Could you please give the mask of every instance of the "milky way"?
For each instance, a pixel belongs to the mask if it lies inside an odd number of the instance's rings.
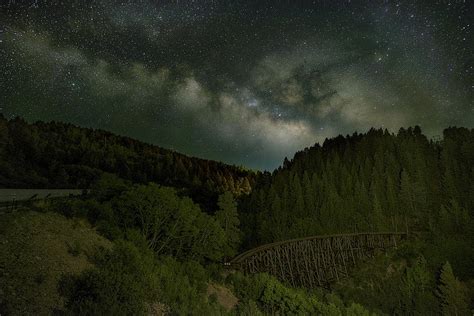
[[[261,169],[273,169],[296,151],[332,136],[364,132],[371,127],[383,127],[395,132],[401,127],[419,125],[427,135],[436,137],[448,125],[474,127],[472,11],[468,1],[140,1],[17,1],[1,1],[0,12],[0,51],[1,73],[0,112],[8,118],[19,115],[29,120],[60,120],[88,127],[101,128],[195,156]]]

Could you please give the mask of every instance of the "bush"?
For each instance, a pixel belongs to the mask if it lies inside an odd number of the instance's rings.
[[[262,316],[264,315],[260,310],[256,302],[252,300],[246,300],[242,302],[240,302],[237,306],[236,311],[235,311],[237,315],[244,316]]]
[[[85,271],[78,276],[66,276],[61,280],[59,290],[66,299],[66,306],[67,312],[83,315],[144,315],[152,306],[163,305],[174,314],[185,315],[195,314],[202,315],[212,315],[224,313],[223,309],[215,302],[207,301],[205,296],[209,275],[203,266],[194,261],[180,262],[171,257],[165,257],[158,260],[155,256],[147,247],[140,234],[132,230],[126,234],[133,242],[120,240],[116,242],[115,246],[112,250],[98,253],[94,259],[96,267]]]
[[[341,299],[334,294],[329,295],[325,300],[317,296],[302,289],[292,288],[286,286],[273,277],[267,274],[259,274],[246,276],[238,272],[229,276],[227,281],[233,286],[235,292],[242,302],[237,311],[241,311],[247,314],[250,309],[255,310],[254,302],[256,303],[259,310],[269,314],[286,315],[368,315],[370,314],[362,305],[354,304],[346,308]]]
[[[185,315],[214,315],[224,313],[223,309],[214,301],[206,301],[205,294],[209,277],[209,273],[199,263],[192,261],[182,263],[171,257],[164,257],[159,261],[157,274],[159,282],[159,293],[160,301],[168,305],[174,314]]]
[[[130,242],[117,242],[113,250],[100,252],[95,259],[96,263],[96,268],[89,269],[77,276],[64,276],[60,283],[59,291],[66,299],[66,310],[74,314],[87,315],[141,315],[145,313],[146,303],[156,299],[157,280],[154,273],[153,256],[149,253],[140,253]]]

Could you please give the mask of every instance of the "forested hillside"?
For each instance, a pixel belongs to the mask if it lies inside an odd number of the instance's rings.
[[[60,214],[67,230],[61,234],[68,236],[77,227],[91,227],[113,246],[87,254],[87,268],[78,274],[67,273],[62,277],[50,272],[31,268],[25,260],[16,261],[15,270],[30,272],[3,275],[6,283],[17,285],[0,288],[0,313],[17,314],[21,310],[14,304],[18,296],[23,300],[47,285],[52,300],[35,300],[27,309],[51,311],[55,308],[71,314],[146,314],[153,310],[173,314],[227,314],[248,315],[277,314],[366,315],[372,314],[468,315],[472,309],[474,276],[474,131],[463,128],[447,128],[440,140],[428,140],[418,127],[400,130],[397,134],[373,129],[366,133],[331,139],[299,152],[272,173],[252,173],[236,167],[187,156],[104,131],[80,128],[69,124],[40,122],[29,124],[19,118],[8,121],[0,117],[0,185],[11,187],[69,187],[90,188],[89,194],[73,198],[33,201],[23,210],[32,210],[31,218],[46,218]],[[325,288],[312,289],[294,288],[266,274],[245,275],[228,270],[221,264],[240,252],[264,243],[293,238],[334,233],[376,231],[407,231],[413,236],[397,248],[358,264],[349,276]],[[63,252],[44,253],[45,258],[53,267],[62,264],[63,257],[76,261],[85,253],[81,242],[66,240],[54,245]],[[216,297],[216,287],[228,292],[234,303],[228,306]],[[6,227],[22,218],[23,212],[0,217]],[[22,243],[23,234],[17,234],[18,228],[3,236],[9,242]],[[42,219],[35,229],[60,238],[57,230],[49,228]],[[43,238],[34,235],[30,240],[41,243]],[[7,261],[5,271],[15,269]],[[15,248],[19,255],[25,251]],[[35,260],[44,260],[35,254]]]
[[[129,138],[116,135],[106,131],[82,128],[70,124],[54,122],[47,123],[41,122],[30,124],[19,118],[7,120],[0,114],[0,187],[15,188],[87,188],[104,172],[113,173],[125,179],[141,183],[152,181],[157,183],[186,189],[197,201],[206,203],[210,198],[215,199],[218,193],[230,191],[237,195],[249,192],[256,174],[243,168],[207,160],[194,158]]]
[[[249,196],[243,198],[240,204],[241,228],[245,234],[244,248],[275,241],[307,236],[349,232],[408,231],[409,240],[393,252],[378,256],[360,265],[351,273],[351,277],[333,285],[331,295],[336,294],[346,302],[357,302],[378,314],[405,315],[471,315],[474,297],[474,129],[450,128],[444,130],[442,139],[430,140],[423,135],[419,127],[400,129],[396,135],[383,130],[372,129],[366,133],[344,137],[340,136],[297,153],[291,161],[285,159],[283,165],[271,174],[264,173]]]
[[[447,221],[454,225],[452,229],[463,231],[474,208],[474,130],[462,128],[449,128],[444,131],[442,141],[428,140],[418,127],[400,130],[396,135],[383,130],[372,129],[366,133],[326,140],[322,146],[318,144],[297,153],[291,161],[285,160],[283,165],[271,175],[265,174],[242,207],[245,226],[249,233],[249,242],[256,244],[312,235],[332,233],[372,231],[426,231],[433,229]]]

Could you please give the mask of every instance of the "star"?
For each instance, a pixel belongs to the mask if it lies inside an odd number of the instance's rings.
[[[427,135],[439,135],[447,125],[472,126],[472,71],[470,33],[470,6],[462,1],[447,3],[442,1],[390,2],[364,1],[322,4],[318,1],[292,5],[266,0],[255,2],[236,1],[229,5],[216,1],[172,2],[125,1],[117,6],[106,0],[98,0],[91,3],[37,1],[34,8],[16,7],[2,11],[0,62],[5,79],[0,96],[1,112],[7,117],[21,116],[30,121],[57,120],[94,128],[104,128],[154,144],[173,148],[185,154],[268,170],[277,167],[283,158],[326,138],[382,126],[391,131],[419,123]],[[266,158],[258,158],[264,150]]]

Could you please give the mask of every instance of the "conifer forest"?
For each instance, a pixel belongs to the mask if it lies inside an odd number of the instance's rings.
[[[472,6],[466,1],[349,1],[103,0],[92,1],[0,0],[0,315],[318,315],[341,316],[410,315],[470,316],[474,314],[474,142]]]

